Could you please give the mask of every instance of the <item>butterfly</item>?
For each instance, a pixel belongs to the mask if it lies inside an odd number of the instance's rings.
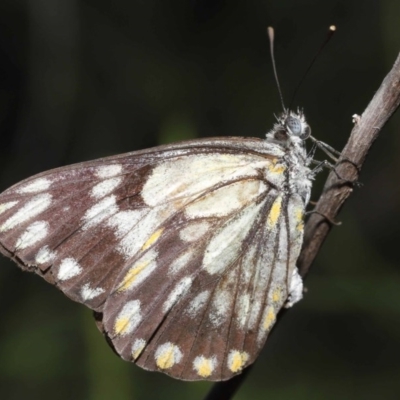
[[[237,137],[201,139],[162,146],[54,169],[24,180],[0,194],[0,252],[11,258],[24,270],[34,272],[59,289],[68,297],[90,308],[107,340],[119,356],[148,370],[159,371],[183,380],[226,380],[239,373],[254,361],[261,350],[280,310],[291,306],[302,298],[303,286],[296,264],[302,245],[305,212],[315,171],[310,168],[312,158],[306,150],[305,142],[310,136],[311,130],[302,112],[284,110],[265,139]]]

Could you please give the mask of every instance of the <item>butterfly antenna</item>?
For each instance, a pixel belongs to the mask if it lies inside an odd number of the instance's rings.
[[[289,109],[290,109],[299,90],[306,77],[314,64],[317,58],[320,54],[328,42],[329,42],[336,30],[336,26],[335,25],[331,25],[325,38],[325,39],[312,60],[307,69],[296,88],[293,94]]]
[[[282,93],[278,77],[277,72],[275,61],[274,50],[274,30],[272,27],[268,27],[267,29],[270,45],[271,61],[272,59],[273,70],[277,86],[281,102],[283,109],[283,111],[286,111],[286,107],[285,107]]]

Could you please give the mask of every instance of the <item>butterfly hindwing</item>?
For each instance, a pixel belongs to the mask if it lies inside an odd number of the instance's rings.
[[[186,142],[79,164],[50,171],[25,180],[0,195],[0,251],[14,259],[23,268],[37,273],[61,289],[66,295],[98,312],[102,319],[103,330],[120,356],[149,370],[160,370],[178,378],[190,380],[205,379],[216,380],[227,379],[255,360],[279,311],[286,301],[302,238],[303,199],[282,190],[286,170],[280,148],[257,139],[225,138]]]

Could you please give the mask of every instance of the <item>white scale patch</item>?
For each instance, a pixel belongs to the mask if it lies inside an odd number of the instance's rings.
[[[181,230],[179,234],[181,239],[182,240],[186,242],[192,242],[196,241],[201,238],[204,234],[206,234],[210,227],[210,223],[203,221],[201,222],[195,222],[190,224]]]
[[[49,226],[48,222],[44,221],[36,221],[27,227],[26,229],[17,240],[15,247],[20,250],[27,248],[40,241],[45,238],[48,234]]]
[[[0,214],[1,214],[11,208],[17,204],[18,204],[18,201],[11,201],[9,202],[8,202],[0,204]]]
[[[116,164],[112,164],[114,165],[109,165],[101,166],[97,167],[96,171],[96,175],[100,178],[104,179],[105,178],[109,178],[117,175],[122,173],[123,169],[122,165]]]
[[[124,211],[119,211],[107,220],[107,226],[113,229],[115,234],[118,239],[122,238],[131,230],[138,224],[141,219],[145,214],[145,210],[128,210]]]
[[[89,284],[84,284],[81,290],[81,297],[83,301],[91,300],[96,297],[103,293],[104,293],[105,290],[104,289],[99,287],[95,288],[91,288]]]
[[[127,259],[132,257],[139,252],[147,241],[157,230],[160,225],[174,210],[170,203],[164,206],[155,207],[142,216],[139,224],[134,225],[130,231],[121,239],[117,250]]]
[[[257,299],[253,301],[251,305],[250,313],[247,326],[248,326],[249,331],[251,329],[254,329],[258,321],[259,314],[261,310],[261,304],[262,304],[260,299]]]
[[[206,290],[198,294],[190,303],[185,312],[193,318],[197,316],[197,315],[205,305],[207,302],[210,296],[210,291]]]
[[[125,335],[133,332],[133,331],[138,325],[141,321],[143,317],[141,313],[141,305],[139,300],[133,300],[126,303],[118,315],[116,319],[115,326],[115,330],[117,334]]]
[[[95,198],[98,199],[102,198],[109,194],[122,182],[122,178],[120,177],[113,177],[115,178],[110,178],[100,182],[92,188],[90,195]]]
[[[170,264],[169,268],[168,273],[173,275],[177,273],[183,269],[188,263],[191,259],[195,253],[195,249],[190,249],[190,248],[185,252],[184,252],[180,255]]]
[[[197,372],[200,377],[201,375],[204,379],[205,378],[209,377],[214,371],[217,366],[217,360],[215,356],[210,357],[212,358],[207,358],[203,356],[198,356],[194,359],[193,364],[193,369]]]
[[[155,358],[157,366],[162,369],[168,369],[172,367],[176,364],[180,362],[183,356],[182,352],[178,346],[170,342],[168,342],[163,344],[158,347],[155,353]]]
[[[224,181],[233,180],[240,177],[256,177],[260,169],[266,168],[271,162],[260,156],[259,161],[255,155],[247,156],[248,155],[219,154],[199,155],[197,154],[184,157],[180,159],[175,159],[171,161],[167,161],[153,169],[152,173],[142,189],[142,197],[145,203],[151,206],[162,204],[171,199],[179,200],[184,204],[209,188]]]
[[[243,328],[246,324],[249,315],[250,303],[250,296],[248,293],[244,293],[240,295],[239,296],[237,307],[237,321],[239,325]]]
[[[230,315],[229,311],[232,304],[233,297],[231,292],[227,290],[222,290],[220,289],[215,292],[212,300],[212,304],[211,311],[209,315],[209,319],[215,328],[216,327],[220,326]]]
[[[181,297],[185,296],[185,295],[188,291],[192,283],[192,278],[188,277],[185,277],[180,281],[170,293],[167,299],[164,303],[163,305],[163,309],[164,313],[167,313],[178,301]]]
[[[116,197],[113,195],[104,198],[89,209],[86,212],[82,219],[83,223],[82,229],[85,230],[93,227],[99,224],[111,216],[118,212],[118,207],[116,203]]]
[[[259,213],[265,202],[265,201],[258,204],[252,204],[245,209],[223,227],[210,241],[206,249],[202,266],[210,274],[222,273],[237,257],[242,247],[243,242],[253,225]]]
[[[53,182],[46,178],[39,178],[27,184],[16,190],[16,192],[21,194],[30,193],[38,193],[36,192],[46,191],[50,187],[52,183]]]
[[[157,267],[156,261],[158,254],[155,250],[152,250],[147,252],[138,260],[131,266],[117,289],[118,291],[122,291],[129,290],[135,287],[140,284],[148,277],[154,272]]]
[[[0,232],[4,232],[38,215],[47,209],[51,205],[52,197],[49,193],[46,193],[38,195],[29,201],[21,208],[14,214],[4,222],[4,223],[0,228]]]
[[[35,257],[35,262],[38,264],[45,264],[52,261],[56,257],[56,253],[50,250],[50,248],[46,245],[39,250]]]
[[[256,263],[253,270],[254,278],[251,279],[255,285],[253,292],[253,296],[249,312],[249,315],[247,325],[247,329],[250,330],[255,329],[259,321],[260,315],[262,311],[262,305],[265,301],[266,289],[269,283],[274,254],[274,249],[276,242],[276,230],[270,234],[268,241],[261,247],[261,254],[257,257],[255,257],[255,252],[256,248],[254,245],[254,252],[251,248],[245,258],[245,266],[247,262],[255,262],[250,259],[253,255]],[[267,230],[270,228],[266,227],[264,228]]]
[[[62,281],[70,279],[78,275],[82,272],[82,268],[77,261],[73,258],[66,258],[61,261],[59,268],[59,270],[57,275],[57,279]]]
[[[257,247],[258,245],[257,240],[254,240],[247,249],[244,258],[242,262],[241,274],[240,279],[242,286],[246,286],[249,284],[255,273],[257,254]]]
[[[262,182],[255,180],[245,180],[230,184],[207,194],[198,200],[186,207],[185,212],[188,218],[195,218],[219,216],[224,216],[241,209],[247,204],[251,203],[258,195],[266,190],[266,186]]]
[[[229,353],[227,361],[227,365],[230,370],[235,373],[241,370],[247,362],[249,358],[249,354],[246,352],[241,352],[237,350],[231,350]]]
[[[258,337],[257,339],[259,344],[262,342],[269,331],[275,320],[275,313],[278,311],[268,304],[277,303],[273,300],[274,294],[274,289],[279,288],[283,289],[279,297],[282,297],[277,301],[279,309],[284,300],[286,287],[287,259],[287,233],[285,221],[281,218],[281,227],[278,238],[276,230],[270,230],[269,225],[264,228],[271,233],[262,250],[261,256],[257,260],[255,276],[254,281],[256,286],[255,287],[252,304],[250,308],[247,326],[248,331],[259,327]],[[276,257],[274,259],[274,254],[277,240],[279,240],[279,245]],[[269,286],[273,289],[267,294],[265,289]],[[267,297],[267,307],[265,309],[266,295]],[[267,315],[270,322],[266,324]],[[274,263],[274,269],[271,268]],[[265,326],[269,327],[266,330]]]
[[[303,298],[303,281],[300,275],[299,274],[297,267],[295,267],[292,274],[289,291],[289,297],[287,303],[285,304],[285,308],[289,308],[299,301]]]
[[[140,355],[144,349],[146,345],[146,341],[143,339],[136,339],[133,344],[132,347],[131,351],[133,359],[136,360]]]

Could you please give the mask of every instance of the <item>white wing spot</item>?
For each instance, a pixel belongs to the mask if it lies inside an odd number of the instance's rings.
[[[194,254],[194,249],[188,249],[188,250],[180,255],[170,264],[168,272],[170,274],[175,274],[182,270],[188,263]]]
[[[237,350],[231,350],[228,356],[227,364],[229,369],[234,373],[238,372],[242,370],[249,358],[249,354],[245,352],[241,352]]]
[[[188,277],[185,277],[179,282],[171,292],[166,300],[163,305],[163,310],[165,314],[168,311],[176,304],[180,297],[182,297],[186,294],[190,287],[192,283],[192,278]]]
[[[77,261],[73,258],[66,258],[61,261],[58,272],[57,277],[61,281],[70,279],[78,275],[82,272],[82,268]]]
[[[35,262],[39,264],[44,264],[50,262],[56,257],[56,253],[50,250],[51,249],[47,246],[43,246],[38,252],[35,257]]]
[[[11,201],[9,202],[5,202],[7,203],[0,204],[0,214],[1,214],[11,208],[19,202],[17,201]]]
[[[203,268],[207,270],[208,273],[213,274],[223,272],[230,263],[235,259],[236,259],[242,247],[242,244],[251,228],[265,202],[265,201],[258,204],[253,204],[249,206],[227,223],[210,241],[207,246],[203,260]]]
[[[48,193],[44,193],[36,196],[28,202],[14,214],[4,222],[0,229],[1,232],[4,232],[36,216],[46,210],[51,204],[52,200],[52,196]]]
[[[191,242],[196,241],[202,237],[209,229],[211,225],[207,222],[203,221],[199,222],[193,223],[182,229],[179,234],[181,239],[182,240],[186,242]]]
[[[239,296],[238,305],[237,316],[237,320],[240,326],[244,327],[248,319],[250,306],[250,296],[248,293],[244,293],[240,295]]]
[[[123,167],[122,169],[122,165],[116,164],[112,164],[114,165],[109,165],[101,166],[97,167],[96,171],[96,175],[100,178],[109,178],[117,175],[122,173]]]
[[[156,259],[159,254],[154,250],[152,250],[147,252],[138,260],[130,268],[117,288],[116,291],[122,292],[128,290],[129,290],[143,282],[157,267]]]
[[[195,154],[172,160],[168,160],[154,168],[151,174],[142,189],[142,198],[147,205],[153,206],[164,204],[167,199],[175,199],[184,203],[192,199],[199,194],[219,183],[224,182],[228,182],[237,178],[257,177],[260,169],[266,169],[271,162],[262,157],[257,157],[253,155],[215,154],[211,154],[203,155]],[[214,208],[213,214],[217,211]]]
[[[21,194],[28,193],[35,193],[47,190],[51,185],[52,183],[53,182],[46,178],[39,178],[31,182],[16,190],[16,192]]]
[[[116,197],[113,195],[104,198],[89,209],[88,209],[83,217],[83,224],[82,229],[85,230],[93,227],[99,224],[106,219],[118,212],[118,207],[116,203]]]
[[[45,238],[48,234],[49,226],[48,222],[44,221],[36,221],[27,227],[26,229],[16,241],[16,249],[24,249],[31,246]]]
[[[193,362],[193,367],[195,371],[196,371],[198,375],[204,378],[208,378],[214,371],[217,365],[217,360],[215,356],[213,356],[209,358],[207,358],[202,355],[196,357]]]
[[[118,315],[115,321],[114,328],[116,335],[125,335],[131,333],[137,326],[141,321],[143,317],[141,313],[140,300],[134,300],[126,303]]]
[[[172,367],[176,364],[180,362],[183,356],[181,351],[178,346],[170,342],[168,342],[163,344],[158,347],[155,353],[155,358],[157,366],[161,369],[168,369]]]
[[[120,177],[116,177],[108,179],[107,179],[99,183],[92,188],[90,195],[95,198],[98,199],[102,198],[109,194],[122,182],[122,178]]]
[[[146,341],[143,339],[136,339],[132,346],[132,348],[131,350],[133,359],[136,360],[140,355],[144,349],[146,345]]]
[[[161,223],[170,215],[171,215],[174,209],[173,205],[166,203],[168,204],[154,208],[149,211],[143,213],[140,217],[140,223],[136,224],[124,237],[122,237],[117,249],[124,257],[128,259],[138,253],[155,232],[157,231]]]
[[[258,323],[259,314],[261,309],[261,301],[258,299],[257,299],[253,301],[250,312],[248,324],[248,329],[253,329],[255,328],[257,323]]]
[[[232,301],[232,294],[227,290],[219,290],[216,291],[212,300],[212,306],[211,311],[209,315],[210,322],[216,327],[220,326],[230,315],[228,315]]]
[[[237,212],[242,208],[253,201],[261,192],[265,191],[266,187],[262,182],[255,180],[244,180],[242,181],[236,182],[213,191],[203,196],[198,200],[187,206],[185,210],[186,215],[190,218],[207,217],[222,216]]]
[[[104,289],[99,287],[95,288],[91,288],[89,284],[84,284],[81,290],[81,296],[83,301],[91,300],[92,299],[96,297],[105,292],[105,290]]]
[[[136,225],[137,225],[140,220],[144,214],[144,210],[129,210],[125,211],[120,211],[108,219],[107,223],[107,227],[108,226],[113,229],[117,238],[122,238]]]
[[[208,300],[210,296],[210,291],[206,290],[198,294],[190,303],[187,309],[186,308],[186,313],[190,315],[193,318],[197,316],[197,315],[204,306]]]

